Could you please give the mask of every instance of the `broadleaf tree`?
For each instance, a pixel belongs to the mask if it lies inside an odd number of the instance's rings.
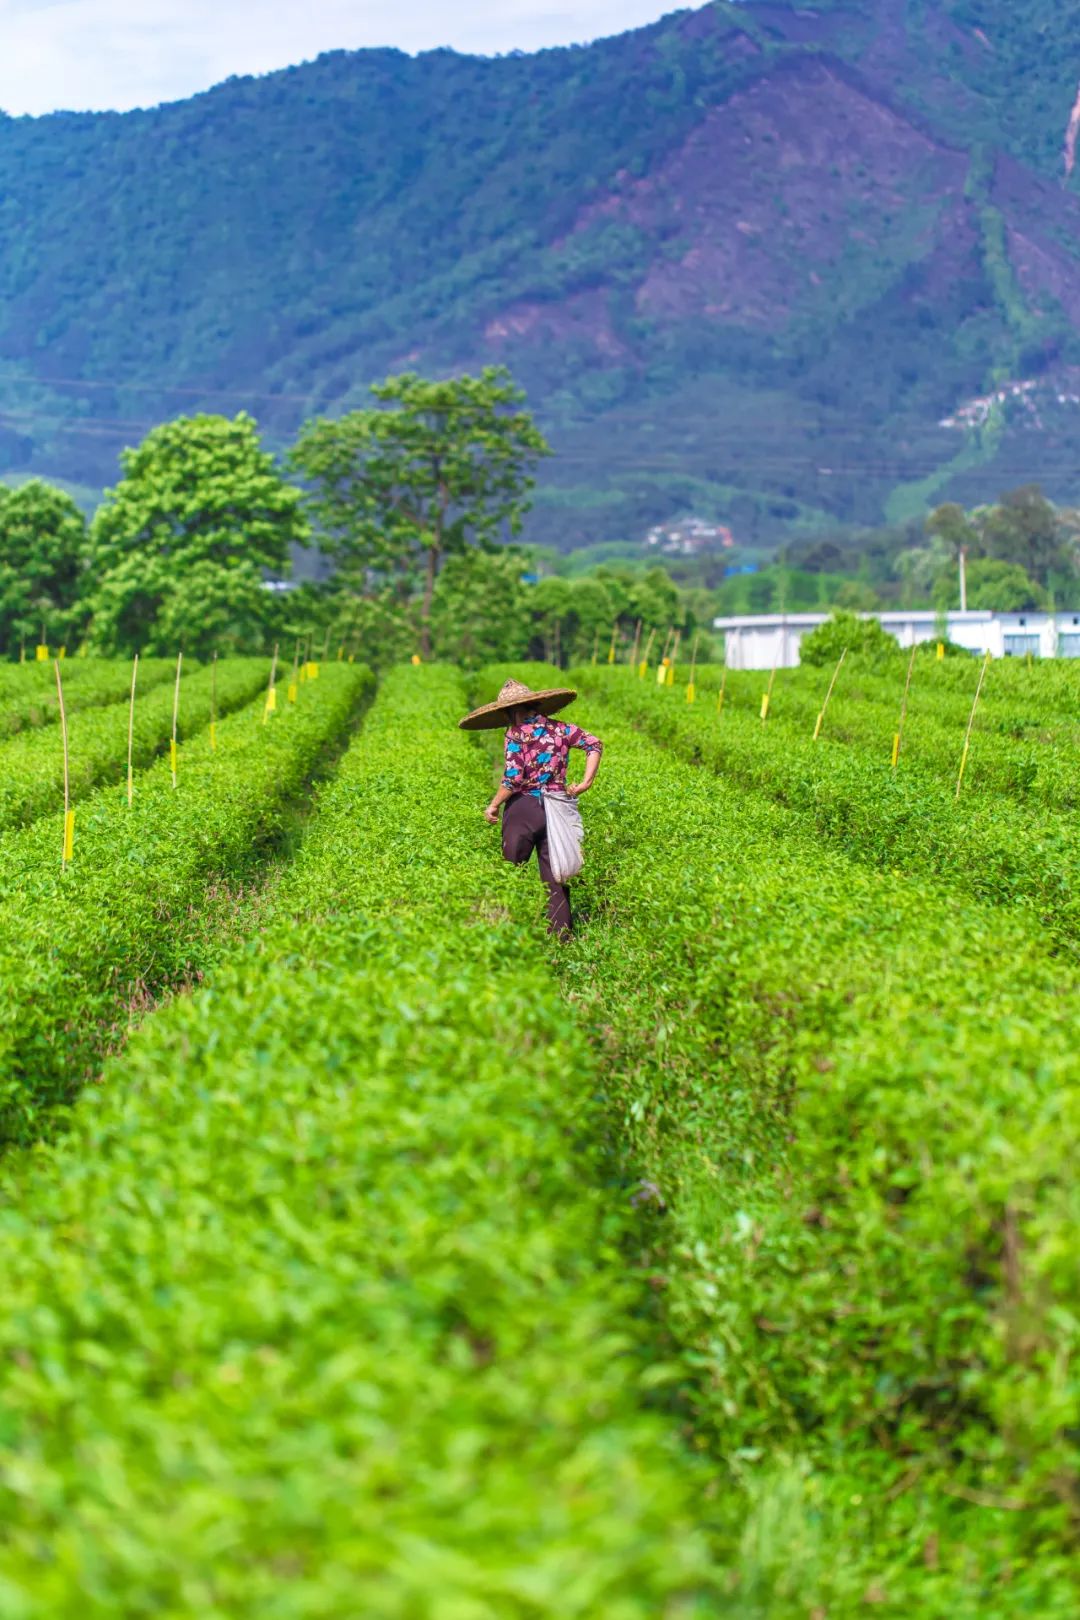
[[[89,600],[92,644],[107,653],[171,653],[179,646],[197,656],[261,647],[277,614],[272,593],[263,587],[266,575],[284,576],[289,572],[291,547],[308,543],[309,531],[298,490],[284,479],[272,456],[263,450],[254,419],[243,413],[232,419],[211,415],[182,418],[155,428],[138,448],[122,452],[123,479],[106,496],[91,525],[90,548],[93,585]]]
[[[520,531],[533,483],[533,470],[550,448],[524,405],[524,396],[504,368],[488,367],[479,375],[428,381],[412,372],[389,377],[371,389],[378,404],[334,419],[320,418],[305,425],[291,454],[291,465],[306,479],[306,498],[320,545],[346,573],[372,580],[404,573],[418,594],[419,640],[424,657],[431,653],[431,611],[437,575],[445,557],[472,547],[489,548]]]
[[[21,644],[35,642],[44,634],[45,640],[64,642],[76,632],[82,618],[79,602],[80,583],[86,544],[86,520],[74,500],[63,490],[36,478],[12,489],[0,488],[0,646],[10,652]]]

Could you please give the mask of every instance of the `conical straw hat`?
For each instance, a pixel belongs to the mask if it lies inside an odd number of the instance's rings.
[[[506,724],[509,710],[520,707],[535,709],[539,712],[551,713],[563,708],[575,700],[577,694],[576,690],[567,688],[553,688],[536,690],[512,678],[504,683],[495,702],[483,706],[472,712],[459,722],[460,729],[472,730],[497,728]]]

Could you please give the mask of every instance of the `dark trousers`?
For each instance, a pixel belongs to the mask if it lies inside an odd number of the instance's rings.
[[[563,936],[571,931],[569,888],[553,879],[549,857],[545,814],[542,801],[528,793],[517,794],[509,800],[503,812],[502,835],[504,857],[515,864],[523,864],[529,860],[534,849],[537,854],[540,876],[548,892],[548,908],[549,932]]]

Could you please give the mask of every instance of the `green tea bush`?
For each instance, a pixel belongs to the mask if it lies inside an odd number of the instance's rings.
[[[59,711],[55,672],[52,662],[33,662],[0,666],[0,739],[57,720]],[[131,665],[114,660],[82,658],[62,661],[65,708],[69,715],[91,707],[119,702],[130,691]],[[146,658],[140,661],[139,688],[145,692],[175,673],[175,660]]]
[[[300,788],[347,724],[373,677],[362,666],[328,666],[297,707],[262,725],[263,699],[220,722],[215,752],[205,734],[195,737],[180,750],[178,788],[174,791],[167,759],[140,775],[131,809],[121,787],[92,794],[77,811],[74,861],[61,870],[61,817],[47,817],[0,842],[0,1140],[37,1134],[46,1115],[74,1095],[131,1015],[168,988],[196,979],[237,903],[238,889],[251,881]]]
[[[734,781],[694,769],[626,727],[621,700],[602,697],[582,712],[606,744],[600,791],[589,800],[584,932],[559,962],[572,997],[589,1017],[605,1064],[608,1104],[653,1220],[641,1232],[641,1260],[662,1296],[699,1434],[725,1466],[745,1617],[880,1614],[928,1617],[1076,1613],[1074,1553],[1080,1400],[1068,1370],[1078,1350],[1076,1232],[1080,1204],[1072,1166],[1080,1149],[1080,1109],[1072,1023],[1061,1014],[1080,990],[1074,966],[1047,954],[1035,917],[980,905],[925,878],[872,869],[821,843],[812,824]]]
[[[51,727],[22,733],[0,745],[0,830],[22,824],[63,805],[64,772],[60,730]],[[69,717],[69,759],[71,799],[76,801],[101,784],[126,780],[129,713],[129,699],[98,708],[84,708]],[[263,659],[232,659],[219,662],[216,670],[199,669],[181,678],[178,735],[182,744],[210,721],[213,701],[221,718],[254,698],[268,683],[269,663]],[[133,766],[140,770],[168,747],[172,725],[174,683],[168,680],[141,694],[137,688],[132,742]]]
[[[200,991],[152,1014],[82,1099],[60,1141],[7,1161],[0,1175],[0,1437],[0,1613],[69,1617],[248,1616],[383,1620],[689,1620],[728,1611],[700,1526],[708,1519],[707,1477],[678,1447],[668,1416],[644,1408],[649,1389],[659,1401],[672,1369],[644,1364],[649,1291],[620,1265],[625,1229],[636,1217],[597,1140],[594,1067],[585,1038],[521,919],[532,917],[535,885],[501,863],[493,830],[481,820],[487,770],[453,723],[465,707],[459,676],[428,667],[392,671],[265,913],[263,930]]]
[[[590,703],[601,695],[609,710],[664,744],[675,754],[798,813],[809,830],[859,860],[886,869],[929,874],[977,899],[1032,913],[1047,933],[1074,953],[1080,943],[1080,836],[1072,816],[1045,810],[1037,811],[999,796],[967,791],[956,801],[954,787],[911,765],[893,774],[887,757],[870,758],[865,750],[829,745],[827,735],[815,744],[809,731],[800,734],[762,721],[754,711],[726,707],[719,717],[713,703],[687,705],[684,693],[635,680],[626,669],[587,668],[570,673]]]

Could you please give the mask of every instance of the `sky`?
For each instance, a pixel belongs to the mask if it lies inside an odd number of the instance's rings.
[[[647,23],[682,5],[696,6],[701,0],[523,0],[293,0],[0,0],[0,109],[11,114],[72,110],[124,109],[187,97],[234,74],[260,73],[294,64],[332,49],[392,45],[411,52],[448,45],[458,50],[486,54],[587,41]]]

